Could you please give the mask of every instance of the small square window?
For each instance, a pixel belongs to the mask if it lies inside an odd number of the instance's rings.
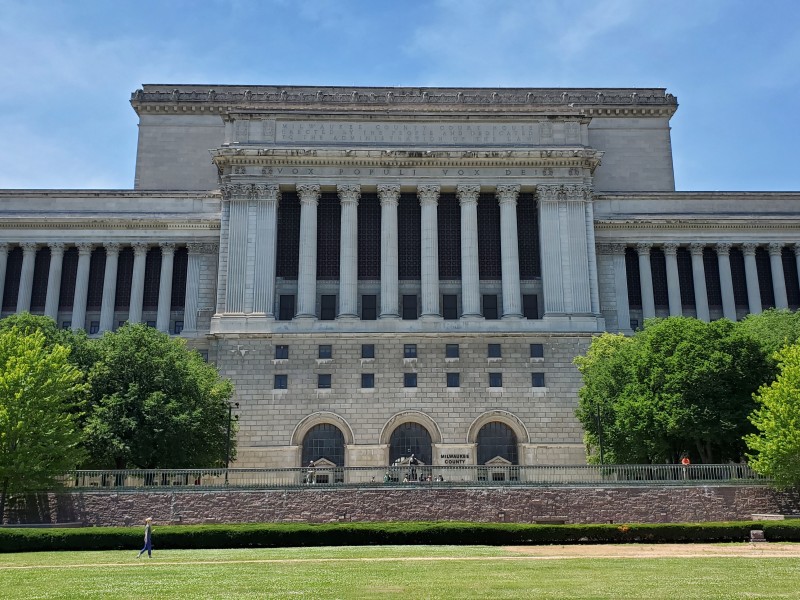
[[[362,309],[361,320],[377,320],[377,299],[376,295],[362,295]]]
[[[494,388],[500,388],[503,386],[502,379],[502,373],[489,373],[489,387]]]
[[[99,331],[99,321],[91,321],[90,325],[90,329],[89,333],[92,334],[97,334]]]
[[[417,373],[404,373],[404,387],[409,388],[417,388]]]
[[[530,358],[544,358],[543,348],[543,344],[538,343],[536,344],[530,344]]]
[[[374,344],[361,344],[361,358],[370,359],[375,359],[375,348]]]
[[[541,388],[545,387],[544,373],[532,373],[532,387],[537,388]]]
[[[361,373],[361,389],[369,389],[374,388],[374,373]]]
[[[417,358],[417,344],[404,344],[404,358]]]
[[[332,359],[332,345],[319,345],[318,350],[318,359]]]
[[[62,329],[70,329],[71,327],[71,321],[63,321],[62,324]],[[124,323],[124,322],[120,324],[123,325]]]
[[[446,352],[445,354],[446,358],[459,358],[459,344],[446,344]]]
[[[275,374],[274,379],[274,389],[280,389],[278,390],[288,389],[288,375],[284,374]]]
[[[149,320],[145,322],[148,327],[156,328],[156,321],[154,320]]]
[[[205,349],[200,349],[202,350],[198,350],[199,355],[200,355],[204,362],[208,362],[209,358],[209,351]]]
[[[488,358],[501,358],[502,356],[501,344],[488,344]]]
[[[275,350],[275,359],[288,359],[289,351],[289,345],[276,345]]]
[[[460,387],[460,373],[456,372],[447,373],[447,388],[456,388]]]
[[[332,378],[331,374],[318,374],[318,389],[331,389],[331,382]]]

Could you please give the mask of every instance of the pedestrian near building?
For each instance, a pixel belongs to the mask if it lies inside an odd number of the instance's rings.
[[[139,559],[143,553],[147,550],[148,557],[152,559],[152,517],[145,518],[144,545],[137,556]]]

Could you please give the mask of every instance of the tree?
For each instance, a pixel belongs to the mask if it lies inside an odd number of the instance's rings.
[[[760,388],[755,398],[760,407],[749,418],[759,432],[747,436],[745,440],[753,454],[749,455],[751,466],[758,472],[771,478],[779,487],[800,486],[800,345],[796,344],[782,349],[774,357],[779,366],[779,373],[776,380]]]
[[[76,422],[79,416],[75,411],[75,400],[84,389],[82,372],[69,362],[70,348],[60,344],[47,345],[44,333],[38,330],[30,331],[11,327],[0,331],[0,524],[3,518],[8,495],[42,489],[53,485],[56,477],[79,464],[83,458],[81,435]]]
[[[609,460],[616,462],[676,462],[682,454],[688,454],[697,462],[707,463],[741,459],[745,449],[742,436],[753,430],[747,418],[754,406],[751,395],[769,375],[770,368],[758,344],[734,323],[724,320],[707,323],[687,317],[648,320],[643,331],[638,332],[627,342],[610,342],[601,336],[591,343],[604,345],[596,353],[602,360],[592,359],[595,353],[591,348],[586,358],[577,361],[584,378],[577,415],[586,430],[590,449],[595,444],[598,432],[597,412],[600,407],[604,440],[609,450]]]
[[[91,399],[85,434],[93,468],[193,468],[218,466],[224,463],[228,439],[229,401],[234,391],[231,382],[220,378],[215,368],[203,361],[199,354],[186,348],[184,340],[171,338],[167,335],[145,325],[126,325],[116,332],[105,334],[98,344],[99,359],[90,371]],[[231,444],[231,456],[235,455],[235,445]],[[231,427],[231,437],[235,435],[235,427]]]

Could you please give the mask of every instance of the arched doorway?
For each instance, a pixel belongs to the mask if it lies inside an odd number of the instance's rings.
[[[513,465],[519,465],[517,437],[511,427],[501,421],[490,421],[481,427],[477,435],[477,464],[484,465],[498,457]]]
[[[404,422],[392,431],[389,443],[390,464],[394,464],[396,460],[409,457],[412,453],[423,465],[430,465],[432,461],[432,441],[430,433],[425,427],[418,423],[414,422]]]
[[[310,428],[303,438],[302,447],[302,465],[308,465],[310,461],[317,461],[323,458],[339,467],[345,466],[345,447],[344,436],[341,430],[333,424],[327,423],[321,423]]]

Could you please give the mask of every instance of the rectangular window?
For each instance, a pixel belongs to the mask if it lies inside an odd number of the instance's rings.
[[[332,345],[319,345],[318,350],[318,359],[332,359]]]
[[[156,328],[156,321],[154,320],[149,320],[145,322],[148,327]]]
[[[377,320],[377,295],[362,295],[362,309],[361,320]]]
[[[523,316],[528,319],[538,319],[538,297],[534,294],[526,294],[522,296],[523,306]]]
[[[208,350],[202,349],[197,351],[198,352],[203,360],[205,361],[203,362],[208,362],[209,358],[209,354]]]
[[[416,320],[418,316],[417,303],[417,295],[402,295],[402,319],[407,320]]]
[[[182,321],[175,321],[174,326],[174,333],[177,335],[181,333],[184,327],[184,322]]]
[[[443,318],[447,320],[454,320],[459,319],[457,301],[457,295],[453,294],[444,294],[442,306],[443,314]]]
[[[502,383],[502,373],[489,373],[489,387],[494,388],[501,388],[503,384]]]
[[[490,319],[494,320],[498,319],[498,300],[497,295],[483,295],[483,315],[485,319]]]
[[[289,353],[289,345],[275,345],[275,359],[288,359]]]
[[[537,388],[541,388],[545,387],[544,373],[532,373],[532,387]]]
[[[279,300],[279,311],[278,320],[285,321],[292,320],[295,314],[295,295],[280,295]]]
[[[322,295],[320,303],[320,320],[335,320],[336,316],[336,295]]]
[[[409,388],[417,388],[417,373],[404,373],[404,387]]]
[[[404,344],[403,354],[404,358],[417,358],[417,344]]]
[[[288,375],[284,374],[275,374],[274,379],[274,389],[283,390],[288,388]]]
[[[375,357],[375,348],[374,344],[361,344],[361,358],[374,359]]]
[[[451,372],[446,374],[447,378],[447,388],[456,388],[460,387],[460,373],[456,372]]]
[[[487,354],[489,358],[501,358],[502,356],[501,344],[488,344],[488,349]]]
[[[361,389],[370,389],[374,388],[374,373],[361,373]]]
[[[331,389],[331,382],[332,378],[331,374],[318,374],[318,389]]]
[[[459,358],[459,344],[446,344],[445,355],[446,358]]]
[[[539,343],[530,344],[530,358],[543,358],[544,356],[543,348],[543,344]]]
[[[90,325],[90,329],[89,333],[92,334],[97,334],[99,331],[99,321],[91,321]]]

